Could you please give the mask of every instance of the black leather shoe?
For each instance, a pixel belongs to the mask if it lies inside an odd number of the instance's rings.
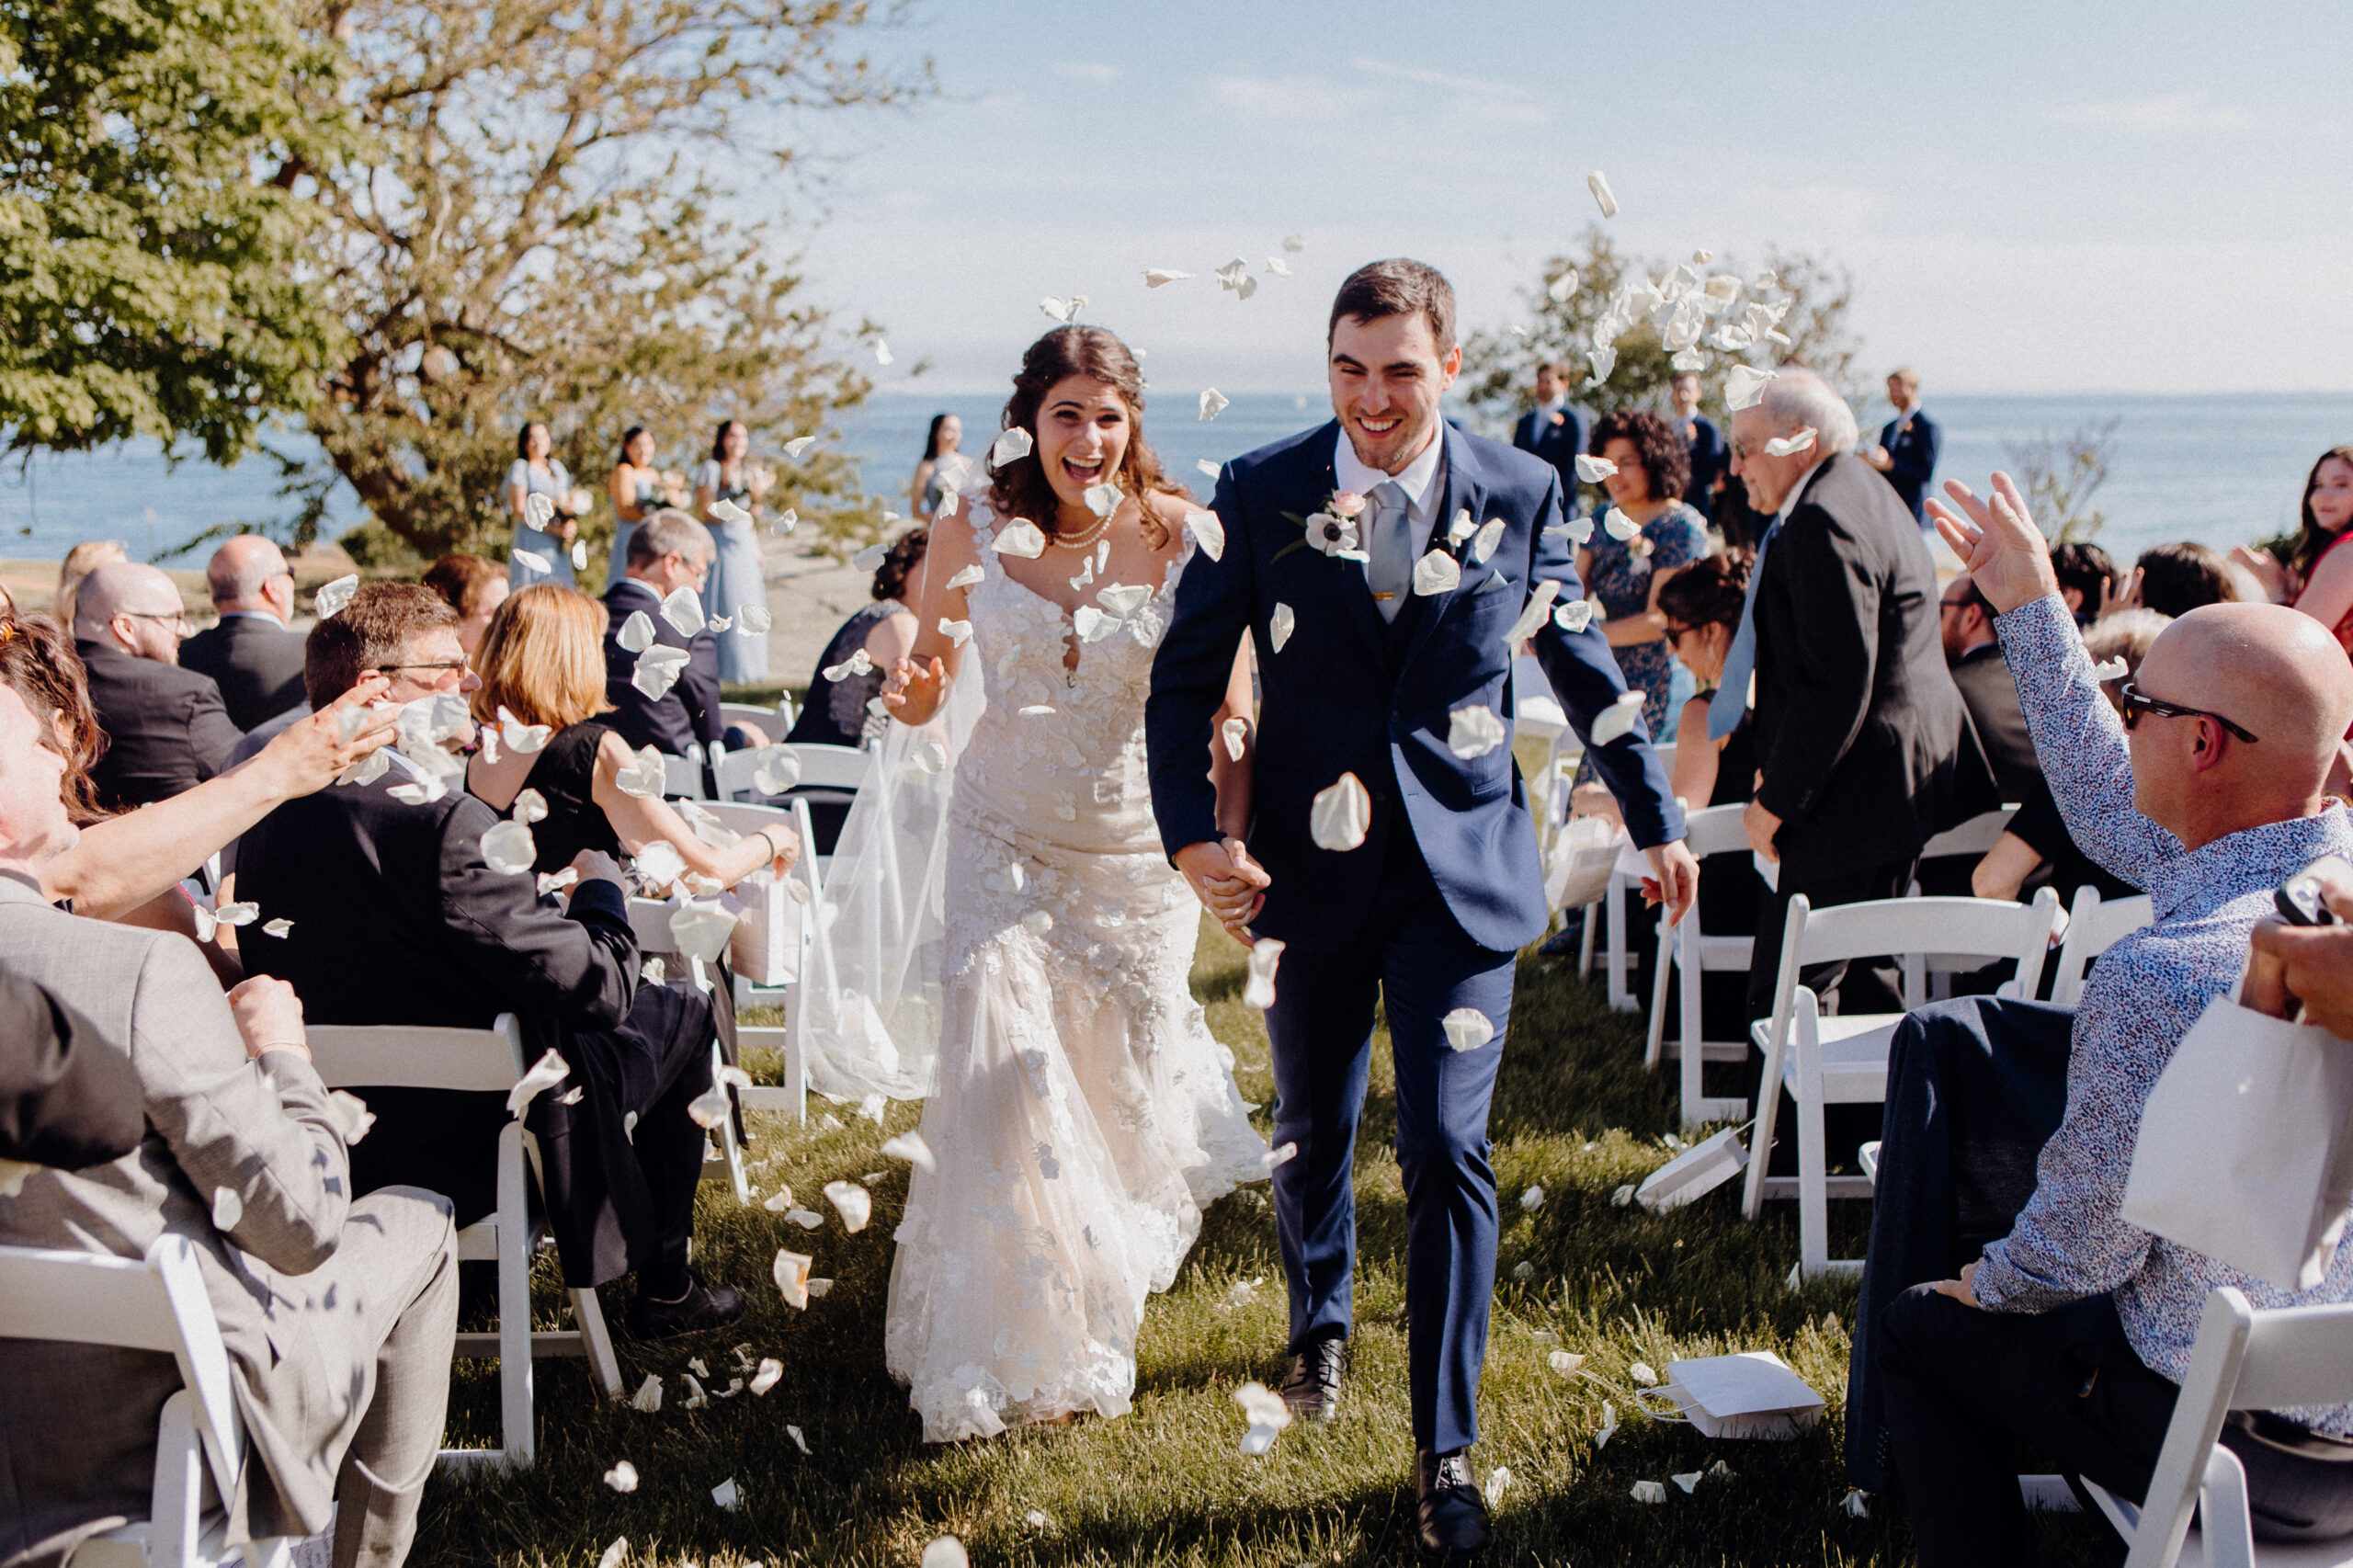
[[[1347,1342],[1344,1338],[1329,1337],[1313,1342],[1307,1348],[1293,1355],[1280,1390],[1281,1396],[1295,1419],[1302,1421],[1331,1421],[1340,1415],[1340,1391],[1347,1358]]]
[[[641,1340],[665,1340],[724,1326],[741,1317],[745,1307],[739,1292],[728,1287],[706,1284],[699,1276],[690,1273],[690,1287],[680,1301],[665,1302],[651,1300],[642,1290],[632,1302],[627,1317],[631,1335]]]
[[[1474,1562],[1493,1539],[1485,1500],[1472,1479],[1466,1450],[1441,1457],[1427,1449],[1417,1452],[1416,1546],[1421,1562],[1427,1564],[1465,1564]]]

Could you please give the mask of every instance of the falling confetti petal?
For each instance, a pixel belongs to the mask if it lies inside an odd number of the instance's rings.
[[[1288,604],[1278,602],[1270,614],[1268,631],[1271,651],[1279,653],[1294,631],[1296,623],[1295,612]]]
[[[1597,483],[1618,472],[1618,465],[1609,460],[1586,454],[1578,454],[1574,460],[1575,471],[1580,481],[1590,483]]]
[[[781,1379],[784,1370],[779,1360],[769,1357],[760,1360],[756,1373],[751,1380],[749,1386],[755,1396],[765,1396]]]
[[[1245,755],[1248,732],[1248,722],[1239,717],[1227,719],[1221,726],[1221,739],[1232,761],[1240,762]]]
[[[642,1413],[657,1413],[662,1407],[664,1381],[659,1375],[648,1374],[631,1401],[633,1409]]]
[[[1629,1366],[1629,1376],[1643,1387],[1654,1387],[1660,1381],[1657,1372],[1645,1362],[1636,1361]]]
[[[1588,175],[1586,184],[1604,218],[1613,218],[1618,214],[1619,207],[1604,174],[1597,169]]]
[[[1561,1350],[1553,1350],[1548,1358],[1548,1364],[1555,1373],[1565,1377],[1573,1375],[1582,1365],[1585,1359],[1584,1356]]]
[[[970,1568],[969,1556],[960,1540],[953,1537],[944,1536],[932,1540],[925,1549],[918,1568]]]
[[[782,445],[786,454],[796,461],[801,459],[817,439],[816,436],[800,436],[788,440]]]
[[[1631,1494],[1635,1501],[1645,1504],[1661,1505],[1666,1501],[1666,1492],[1664,1484],[1654,1480],[1638,1480],[1632,1483]]]
[[[1450,592],[1460,585],[1461,576],[1461,562],[1442,550],[1431,549],[1416,562],[1413,574],[1413,590],[1416,595],[1427,596]]]
[[[826,1184],[823,1190],[824,1196],[833,1204],[841,1216],[846,1231],[854,1234],[863,1230],[870,1220],[872,1203],[870,1194],[855,1183],[838,1180]]]
[[[1523,1210],[1532,1212],[1540,1208],[1545,1200],[1546,1195],[1544,1189],[1540,1186],[1531,1186],[1523,1192],[1519,1201]]]
[[[481,836],[480,850],[490,869],[504,874],[519,874],[533,871],[538,851],[529,827],[518,820],[497,823]]]
[[[826,680],[836,682],[870,673],[874,667],[871,657],[863,647],[854,651],[849,658],[837,665],[825,667],[821,673]]]
[[[1612,1195],[1611,1203],[1614,1207],[1629,1207],[1632,1202],[1636,1190],[1635,1185],[1628,1184],[1619,1187]]]
[[[1196,460],[1197,469],[1213,481],[1219,478],[1222,472],[1221,466],[1213,460],[1204,459]]]
[[[1097,483],[1087,486],[1083,493],[1083,499],[1087,507],[1099,518],[1110,517],[1120,507],[1123,494],[1116,485]]]
[[[1299,1151],[1296,1142],[1288,1142],[1268,1151],[1263,1158],[1265,1168],[1270,1172],[1297,1157]]]
[[[1450,725],[1448,742],[1449,748],[1459,759],[1469,760],[1484,756],[1505,744],[1507,737],[1506,726],[1489,706],[1479,704],[1454,710],[1450,715]]]
[[[811,1257],[780,1249],[776,1256],[772,1272],[784,1301],[794,1308],[805,1310],[808,1301],[807,1282],[810,1268],[813,1261]]]
[[[648,698],[658,701],[671,690],[688,665],[690,655],[688,649],[655,645],[639,655],[631,676],[631,686]]]
[[[1594,617],[1596,607],[1593,600],[1579,600],[1560,607],[1554,613],[1553,619],[1563,631],[1573,633],[1584,632],[1590,624]]]
[[[1869,1499],[1867,1494],[1859,1490],[1850,1490],[1841,1504],[1843,1511],[1850,1517],[1864,1518],[1869,1517]]]
[[[1226,538],[1222,521],[1214,512],[1187,511],[1183,519],[1185,526],[1191,531],[1202,552],[1214,562],[1222,561]]]
[[[851,564],[854,569],[862,573],[870,573],[878,569],[887,557],[889,546],[884,543],[879,542],[859,551],[852,557]]]
[[[1574,293],[1578,284],[1578,274],[1573,269],[1564,272],[1548,282],[1545,294],[1555,303],[1566,303]]]
[[[1619,1428],[1617,1414],[1613,1403],[1605,1401],[1602,1406],[1602,1423],[1596,1435],[1595,1445],[1597,1449],[1603,1448]]]
[[[985,573],[979,564],[972,564],[959,571],[946,582],[945,587],[949,590],[957,590],[975,585],[984,580]]]
[[[1547,580],[1537,585],[1519,616],[1506,631],[1503,640],[1507,646],[1514,646],[1532,636],[1546,619],[1560,590],[1558,581]]]
[[[617,787],[632,798],[646,799],[659,797],[666,781],[666,768],[662,754],[649,744],[642,750],[631,766],[619,770],[616,778]]]
[[[1505,519],[1492,518],[1478,528],[1472,540],[1469,554],[1472,563],[1483,564],[1497,547],[1506,529]]]
[[[1512,1473],[1508,1468],[1499,1466],[1492,1471],[1484,1484],[1483,1493],[1486,1503],[1491,1510],[1498,1507],[1513,1479]]]
[[[887,1158],[901,1160],[928,1174],[936,1168],[935,1157],[918,1131],[912,1130],[886,1141],[881,1147],[881,1153]]]
[[[1016,518],[997,534],[993,543],[993,549],[998,553],[1026,559],[1037,559],[1042,552],[1046,545],[1045,536],[1036,524],[1022,518]]]
[[[360,1097],[339,1088],[329,1093],[326,1112],[347,1146],[364,1140],[377,1119]]]
[[[1286,945],[1282,940],[1261,937],[1249,949],[1247,980],[1243,998],[1245,1005],[1263,1011],[1272,1006],[1276,998],[1276,976],[1280,958]]]
[[[690,638],[706,629],[706,619],[700,599],[693,586],[682,585],[661,600],[660,610],[663,619],[682,636]]]
[[[999,469],[1029,455],[1034,449],[1034,441],[1029,432],[1022,426],[1014,426],[1004,431],[992,445],[989,460],[991,468]]]
[[[1624,693],[1592,723],[1591,743],[1597,746],[1608,744],[1631,733],[1640,717],[1645,699],[1644,692],[1639,689]]]
[[[1777,457],[1796,455],[1812,449],[1815,443],[1816,432],[1813,427],[1804,427],[1787,437],[1769,438],[1765,444],[1764,450],[1767,455]]]
[[[626,1535],[615,1539],[606,1549],[599,1560],[598,1568],[618,1568],[626,1559],[629,1542]]]
[[[873,355],[878,364],[886,367],[893,363],[893,358],[886,341],[878,339],[873,347]]]
[[[1270,256],[1267,258],[1265,270],[1268,275],[1287,278],[1292,276],[1289,265],[1278,257]]]
[[[1230,400],[1212,388],[1202,391],[1199,402],[1199,422],[1213,422],[1221,412],[1230,405]]]
[[[314,596],[314,612],[320,620],[330,619],[349,604],[359,585],[359,577],[356,573],[334,580],[323,585]]]
[[[801,1427],[796,1425],[789,1425],[784,1428],[789,1437],[803,1456],[809,1456],[813,1452]],[[774,1363],[763,1363],[767,1365]]]
[[[1643,525],[1634,522],[1620,510],[1613,508],[1602,519],[1602,528],[1612,540],[1627,543],[1643,533]]]
[[[1727,374],[1724,393],[1728,407],[1735,411],[1754,405],[1761,399],[1766,386],[1775,377],[1775,372],[1756,369],[1747,366],[1734,366]]]
[[[1451,1048],[1458,1051],[1466,1051],[1477,1049],[1488,1043],[1495,1035],[1494,1025],[1484,1013],[1473,1008],[1463,1007],[1451,1010],[1441,1020],[1442,1028]]]
[[[632,1463],[623,1459],[602,1477],[604,1483],[619,1494],[630,1494],[637,1490],[640,1479],[638,1472]]]
[[[643,610],[633,610],[624,621],[615,638],[617,645],[627,652],[640,654],[654,644],[656,634],[651,619]]]
[[[1699,1471],[1671,1473],[1670,1480],[1688,1495],[1694,1492],[1704,1472]]]
[[[1158,268],[1146,268],[1142,274],[1148,288],[1157,288],[1174,281],[1188,279],[1195,275],[1184,270]]]
[[[796,786],[801,774],[802,764],[798,753],[788,746],[779,744],[762,748],[756,756],[754,779],[755,787],[768,795],[783,794]]]
[[[1281,242],[1282,249],[1290,253],[1296,254],[1304,250],[1306,243],[1302,235],[1296,233],[1286,235]]]
[[[225,1233],[233,1230],[243,1217],[243,1205],[241,1196],[233,1188],[223,1187],[215,1189],[211,1215],[215,1229]]]
[[[740,1491],[736,1482],[732,1477],[712,1490],[710,1494],[715,1505],[724,1511],[735,1511],[740,1502]]]
[[[972,635],[972,623],[969,620],[960,620],[942,618],[938,623],[938,631],[948,639],[953,647],[961,648]]]
[[[546,557],[537,552],[517,548],[510,551],[512,559],[522,566],[528,574],[541,577],[552,576],[552,565]],[[543,498],[534,496],[535,500]]]
[[[2091,673],[2095,681],[2103,683],[2118,679],[2128,674],[2130,667],[2126,660],[2117,655],[2094,666]]]
[[[551,1049],[510,1088],[506,1107],[510,1117],[519,1116],[535,1097],[569,1075],[570,1070],[565,1059],[554,1049]]]
[[[1588,350],[1586,356],[1591,369],[1593,383],[1597,384],[1608,381],[1617,362],[1617,353],[1614,347],[1606,345]]]
[[[772,618],[770,611],[763,606],[745,604],[738,607],[734,629],[737,636],[765,635],[771,629]]]
[[[233,902],[218,905],[214,913],[219,925],[240,927],[254,922],[260,913],[257,903],[244,902]]]
[[[822,1228],[824,1221],[822,1216],[813,1211],[803,1209],[791,1209],[785,1213],[787,1220],[807,1230]]]
[[[1281,1398],[1260,1383],[1251,1381],[1234,1391],[1233,1401],[1245,1414],[1249,1427],[1242,1442],[1242,1452],[1252,1457],[1262,1455],[1269,1449],[1277,1437],[1292,1424],[1291,1413]]]
[[[1311,831],[1313,841],[1323,849],[1342,852],[1354,850],[1364,842],[1370,824],[1370,801],[1368,790],[1353,772],[1347,772],[1333,785],[1316,793],[1311,804]]]

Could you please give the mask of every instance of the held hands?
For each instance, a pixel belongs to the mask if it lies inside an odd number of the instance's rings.
[[[1961,557],[1973,583],[2000,614],[2059,590],[2047,541],[2030,517],[2026,502],[2008,474],[1997,472],[1992,478],[1993,496],[1984,501],[1958,481],[1948,481],[1944,487],[1954,506],[1931,497],[1925,504],[1944,539]]]
[[[370,673],[324,710],[293,724],[270,741],[256,759],[278,773],[286,798],[300,798],[324,788],[342,773],[396,738],[398,709],[388,707],[368,717],[366,724],[348,741],[342,739],[341,715],[381,698],[391,684],[385,676]]]
[[[1218,842],[1201,841],[1187,846],[1176,854],[1175,864],[1200,902],[1228,932],[1245,946],[1255,945],[1256,938],[1245,928],[1263,904],[1264,892],[1272,879],[1249,855],[1242,840],[1229,836]]]
[[[291,1050],[309,1061],[302,1005],[291,985],[282,979],[264,975],[247,978],[227,993],[227,999],[249,1060],[258,1060],[265,1052],[275,1050]]]

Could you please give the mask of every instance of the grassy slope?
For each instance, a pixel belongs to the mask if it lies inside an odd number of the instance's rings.
[[[847,1116],[767,1141],[761,1195],[783,1182],[828,1221],[813,1233],[705,1187],[698,1261],[754,1303],[739,1331],[648,1350],[617,1335],[626,1382],[662,1373],[669,1394],[657,1415],[597,1400],[579,1361],[540,1362],[540,1466],[515,1477],[431,1483],[415,1562],[589,1565],[617,1535],[630,1537],[631,1562],[912,1564],[935,1534],[957,1533],[980,1564],[1350,1564],[1407,1562],[1411,1503],[1401,1302],[1404,1226],[1383,1054],[1379,1051],[1358,1180],[1361,1249],[1353,1412],[1332,1428],[1287,1432],[1265,1460],[1239,1458],[1235,1385],[1277,1377],[1286,1322],[1271,1215],[1261,1186],[1217,1204],[1176,1289],[1147,1315],[1133,1414],[947,1449],[926,1449],[881,1360],[890,1241],[906,1187],[902,1165],[874,1181],[875,1220],[859,1236],[846,1235],[817,1189],[886,1166],[877,1145],[917,1119],[915,1106],[892,1106],[885,1128]],[[1476,1464],[1513,1471],[1498,1514],[1496,1563],[1896,1563],[1910,1560],[1908,1531],[1885,1506],[1860,1521],[1844,1516],[1839,1417],[1854,1288],[1835,1282],[1791,1293],[1781,1285],[1796,1250],[1793,1212],[1743,1224],[1732,1187],[1665,1218],[1610,1205],[1612,1191],[1668,1157],[1656,1140],[1674,1126],[1668,1080],[1641,1072],[1639,1025],[1552,964],[1525,963],[1492,1127],[1506,1220]],[[1765,1346],[1776,1349],[1831,1401],[1830,1419],[1791,1444],[1716,1443],[1635,1411],[1629,1365]],[[1240,949],[1206,927],[1194,985],[1252,1100],[1272,1097],[1262,1022],[1240,1003]],[[775,1391],[681,1410],[687,1358],[701,1355],[725,1386],[729,1346],[744,1341],[788,1369]],[[463,1366],[452,1395],[452,1442],[496,1442],[494,1365]],[[783,1306],[767,1276],[779,1246],[812,1253],[836,1286],[804,1314]],[[1631,1499],[1631,1483],[1700,1469],[1721,1457],[1736,1473],[1652,1507]],[[2047,1526],[2052,1562],[2098,1561],[2100,1532],[2080,1518]],[[1835,1254],[1861,1250],[1861,1205],[1835,1205]],[[1589,1359],[1575,1380],[1551,1372],[1544,1331]],[[597,1478],[625,1457],[643,1477],[633,1495],[614,1494]],[[745,1495],[734,1514],[713,1506],[709,1490],[732,1476]],[[1605,1399],[1624,1425],[1604,1450],[1592,1444]],[[606,1312],[618,1326],[628,1291],[610,1289]],[[1517,1199],[1533,1184],[1548,1195],[1532,1214]],[[1252,1300],[1228,1304],[1233,1284],[1256,1279]],[[801,1427],[813,1453],[804,1458],[783,1431]],[[543,1312],[557,1299],[543,1264]]]

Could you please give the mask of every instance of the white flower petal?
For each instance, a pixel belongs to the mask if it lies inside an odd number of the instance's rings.
[[[1187,271],[1164,268],[1146,268],[1142,274],[1148,288],[1158,288],[1170,282],[1190,278],[1193,275]]]
[[[321,587],[314,597],[313,607],[316,617],[321,620],[331,619],[347,606],[360,584],[358,574],[350,574],[331,581]]]
[[[1761,399],[1766,386],[1775,376],[1775,372],[1758,369],[1744,365],[1733,366],[1727,375],[1724,391],[1727,406],[1735,411],[1754,405]]]
[[[2116,656],[2093,666],[2092,676],[2096,681],[2104,683],[2120,678],[2129,673],[2131,667],[2122,656]]]
[[[1512,1473],[1508,1468],[1498,1466],[1492,1471],[1483,1486],[1483,1494],[1490,1510],[1498,1507],[1513,1479]]]
[[[1202,459],[1196,461],[1196,468],[1214,482],[1219,478],[1222,472],[1221,465],[1211,460]]]
[[[1814,448],[1817,432],[1813,427],[1803,427],[1789,436],[1768,438],[1764,449],[1766,455],[1777,457],[1797,455]]]
[[[510,1117],[520,1116],[533,1099],[569,1075],[570,1069],[564,1058],[552,1047],[510,1088],[506,1107]]]
[[[710,964],[723,953],[739,917],[714,903],[690,900],[670,913],[669,929],[680,953]]]
[[[392,787],[387,792],[392,799],[410,805],[430,804],[442,799],[448,794],[447,787],[439,777],[434,776],[422,780]]]
[[[996,533],[992,547],[995,552],[1025,559],[1037,559],[1042,552],[1046,544],[1044,534],[1036,524],[1026,519],[1016,517]]]
[[[970,1568],[969,1557],[962,1544],[954,1537],[942,1536],[926,1545],[920,1560],[919,1568]]]
[[[846,1230],[854,1234],[863,1230],[870,1220],[872,1204],[871,1196],[864,1187],[855,1183],[837,1180],[824,1185],[822,1192],[840,1214]]]
[[[1553,615],[1554,621],[1563,631],[1574,633],[1582,632],[1591,624],[1595,612],[1595,602],[1586,598],[1561,606]]]
[[[666,769],[664,757],[654,747],[648,745],[640,752],[631,765],[620,770],[615,784],[626,794],[638,799],[657,798],[662,794],[666,779]]]
[[[620,1536],[608,1544],[599,1560],[597,1568],[620,1568],[627,1556],[629,1544],[627,1536]],[[654,1381],[658,1384],[659,1379]]]
[[[938,623],[938,631],[950,641],[951,646],[960,648],[972,637],[972,625],[970,620],[941,618]]]
[[[1643,533],[1643,525],[1634,522],[1621,510],[1612,508],[1602,519],[1602,529],[1614,540],[1627,543]]]
[[[1110,517],[1119,507],[1122,499],[1122,493],[1116,485],[1099,483],[1086,487],[1083,493],[1083,499],[1087,507],[1099,518]]]
[[[1442,550],[1431,549],[1416,562],[1413,574],[1413,591],[1417,595],[1426,596],[1449,592],[1459,586],[1461,578],[1461,562]]]
[[[1587,176],[1586,184],[1604,218],[1614,218],[1619,210],[1618,204],[1603,172],[1597,170]]]
[[[1459,759],[1469,760],[1484,756],[1505,744],[1507,737],[1506,726],[1486,704],[1475,704],[1451,712],[1448,746]]]
[[[1646,1363],[1639,1360],[1629,1365],[1629,1375],[1637,1383],[1644,1387],[1654,1387],[1661,1381],[1656,1371]]]
[[[656,633],[651,618],[642,610],[631,610],[616,635],[616,644],[626,652],[641,653],[654,644]]]
[[[1578,454],[1574,460],[1575,472],[1580,481],[1589,483],[1597,483],[1618,472],[1618,465],[1610,460],[1588,454]]]
[[[211,1210],[212,1223],[215,1229],[224,1233],[233,1231],[243,1217],[244,1210],[241,1195],[232,1187],[222,1187],[215,1189]]]
[[[652,699],[658,700],[665,697],[676,684],[689,661],[688,649],[655,645],[640,653],[632,672],[631,686]]]
[[[1492,1022],[1483,1012],[1473,1008],[1463,1007],[1451,1010],[1441,1020],[1442,1028],[1450,1047],[1458,1052],[1474,1050],[1485,1045],[1494,1038],[1495,1030]]]
[[[602,1478],[604,1483],[619,1494],[632,1494],[639,1486],[640,1478],[635,1467],[629,1460],[623,1460],[617,1462]]]
[[[1353,772],[1346,772],[1331,786],[1316,793],[1311,807],[1311,834],[1318,846],[1330,851],[1351,851],[1363,844],[1370,826],[1370,800],[1365,787]]]
[[[1248,722],[1237,716],[1224,721],[1220,729],[1221,740],[1231,760],[1240,762],[1245,754],[1248,732]]]
[[[1213,561],[1222,561],[1226,538],[1222,521],[1213,511],[1187,511],[1183,519],[1185,526],[1190,529],[1202,553]]]
[[[1262,1011],[1273,1006],[1276,996],[1276,978],[1280,958],[1286,945],[1282,940],[1261,937],[1250,947],[1248,954],[1248,976],[1243,997],[1244,1004]]]
[[[805,1310],[809,1299],[806,1285],[813,1258],[780,1249],[775,1258],[772,1273],[784,1301],[797,1309]]]
[[[1588,350],[1586,355],[1591,369],[1593,385],[1608,381],[1617,361],[1617,352],[1613,346],[1604,345]]]
[[[878,364],[886,367],[893,363],[893,357],[885,340],[877,339],[873,347],[873,355]]]
[[[1268,630],[1269,642],[1272,652],[1280,653],[1295,629],[1296,621],[1295,612],[1288,604],[1278,602],[1270,614]]]
[[[1664,1484],[1654,1480],[1636,1480],[1630,1490],[1633,1501],[1652,1505],[1663,1505],[1666,1500],[1666,1492]]]
[[[1123,619],[1131,616],[1153,597],[1154,589],[1145,585],[1123,585],[1108,584],[1098,592],[1098,600],[1106,610]]]
[[[574,884],[579,880],[576,868],[567,866],[561,870],[551,873],[542,873],[538,876],[536,889],[538,896],[544,897]]]
[[[764,1358],[759,1362],[756,1373],[750,1381],[749,1387],[755,1396],[763,1396],[781,1380],[783,1369],[780,1361],[773,1358]],[[802,1452],[807,1452],[804,1443]]]
[[[836,665],[826,667],[820,672],[825,679],[835,682],[870,673],[875,666],[870,653],[862,647],[854,651],[849,658]]]
[[[1483,564],[1495,550],[1506,529],[1506,521],[1501,518],[1492,518],[1478,528],[1469,547],[1469,558],[1475,564]]]
[[[1702,1471],[1697,1471],[1671,1473],[1670,1480],[1684,1492],[1688,1494],[1692,1494],[1703,1475]]]
[[[1645,699],[1644,692],[1639,689],[1624,693],[1592,723],[1591,741],[1595,746],[1608,744],[1631,733],[1639,720]]]
[[[1514,646],[1534,635],[1551,611],[1552,604],[1560,590],[1560,584],[1553,579],[1537,583],[1519,616],[1506,631],[1504,640],[1507,646]]]
[[[525,522],[533,528],[544,530],[554,517],[554,504],[552,498],[543,494],[534,493],[527,495],[524,506]]]
[[[1563,1350],[1554,1350],[1548,1356],[1548,1365],[1555,1373],[1565,1377],[1573,1375],[1582,1365],[1586,1358],[1583,1355],[1567,1352]]]
[[[1268,1427],[1278,1432],[1289,1428],[1293,1419],[1290,1412],[1279,1395],[1255,1381],[1238,1386],[1232,1397],[1252,1426]]]
[[[935,1157],[918,1130],[910,1130],[885,1142],[879,1152],[888,1158],[901,1160],[927,1174],[936,1169]]]
[[[975,586],[984,579],[985,574],[981,566],[976,563],[966,566],[946,581],[945,587],[949,591]]]
[[[816,1230],[824,1225],[822,1215],[808,1210],[798,1208],[786,1210],[786,1219],[806,1230]]]
[[[1869,1499],[1867,1494],[1859,1490],[1850,1490],[1841,1504],[1842,1511],[1850,1517],[1864,1518],[1869,1517]]]
[[[682,585],[664,597],[659,609],[663,619],[682,636],[690,638],[705,629],[706,618],[699,597],[691,585]]]
[[[233,902],[218,904],[213,912],[219,925],[241,927],[254,922],[258,917],[259,906],[256,902]]]
[[[535,551],[516,548],[509,551],[512,560],[522,566],[528,574],[542,577],[552,576],[552,567],[548,558]],[[540,500],[544,498],[534,496],[532,500]]]
[[[480,847],[483,859],[493,870],[505,874],[532,872],[537,856],[536,846],[529,826],[521,821],[506,821],[495,824],[482,835]]]
[[[715,1505],[724,1511],[734,1511],[739,1506],[741,1499],[740,1488],[734,1479],[729,1478],[712,1490],[710,1494]]]
[[[1520,1202],[1523,1210],[1532,1212],[1540,1208],[1545,1200],[1546,1195],[1544,1188],[1540,1186],[1531,1186],[1522,1193]]]

